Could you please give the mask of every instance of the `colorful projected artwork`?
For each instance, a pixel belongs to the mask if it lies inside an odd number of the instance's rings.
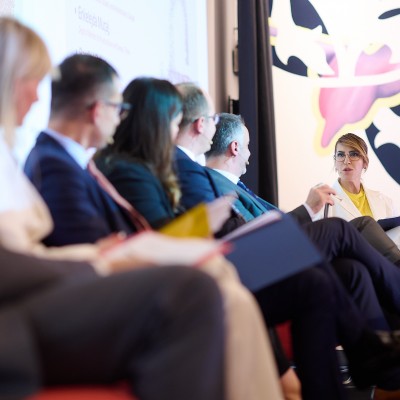
[[[304,90],[296,93],[297,87],[292,85],[293,95],[299,97],[306,105],[299,105],[299,112],[304,107],[309,107],[313,121],[308,126],[306,135],[312,135],[313,147],[309,150],[324,158],[333,154],[332,146],[340,135],[349,132],[362,132],[368,140],[371,149],[375,152],[381,163],[391,177],[400,183],[400,168],[394,166],[395,161],[400,159],[400,0],[381,1],[375,0],[338,0],[334,1],[312,0],[276,0],[270,2],[270,32],[274,63],[274,70],[281,71],[274,74],[274,92],[282,91],[287,95],[291,89],[280,84],[283,76],[293,75],[308,82],[298,85]],[[276,94],[278,108],[283,107],[279,98],[283,92]],[[282,113],[281,109],[276,109],[277,114]],[[292,109],[290,113],[297,112]]]

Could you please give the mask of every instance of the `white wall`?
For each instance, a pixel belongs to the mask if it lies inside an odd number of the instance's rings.
[[[208,88],[207,0],[7,0],[0,0],[0,14],[9,14],[15,16],[35,29],[44,39],[49,48],[52,60],[56,64],[70,54],[84,52],[100,56],[112,64],[120,74],[123,88],[132,78],[145,75],[168,79],[174,83],[188,80],[196,82],[203,87]],[[36,135],[47,124],[50,93],[48,79],[40,87],[40,101],[33,108],[27,117],[23,129],[18,136],[17,157],[23,159],[33,143]]]
[[[209,51],[209,91],[216,104],[216,108],[218,112],[228,112],[228,97],[238,99],[239,93],[238,77],[233,73],[232,62],[232,52],[237,43],[237,6],[237,0],[208,0],[208,31],[209,37],[208,41]]]

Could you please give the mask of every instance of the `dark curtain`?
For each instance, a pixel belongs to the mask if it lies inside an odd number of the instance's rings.
[[[275,125],[274,116],[272,78],[272,56],[269,37],[268,20],[269,7],[268,0],[238,0],[238,28],[239,50],[239,110],[250,132],[250,146],[251,156],[248,171],[242,180],[254,191],[273,204],[278,204],[278,192],[276,154]]]

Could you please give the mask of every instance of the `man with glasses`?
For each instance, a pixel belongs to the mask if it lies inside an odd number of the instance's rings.
[[[197,161],[204,165],[204,155],[210,148],[215,131],[215,127],[219,120],[219,115],[215,113],[214,105],[210,96],[200,88],[193,84],[189,83],[182,83],[177,85],[177,89],[182,93],[188,92],[193,98],[194,109],[188,109],[188,105],[184,103],[183,118],[180,125],[180,129],[176,141],[177,149],[176,156],[180,163],[186,160],[192,160]]]
[[[106,193],[93,176],[90,160],[94,149],[103,148],[111,139],[123,113],[131,106],[122,102],[117,72],[107,63],[99,58],[86,55],[74,55],[64,60],[59,67],[58,74],[53,78],[50,120],[47,129],[40,133],[36,143],[26,161],[25,172],[39,191],[49,207],[55,224],[53,232],[45,239],[45,244],[52,246],[86,242],[94,242],[115,232],[121,231],[129,233],[135,231],[130,215]]]

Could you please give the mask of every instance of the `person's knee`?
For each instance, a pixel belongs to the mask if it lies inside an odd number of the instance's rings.
[[[358,261],[354,259],[338,258],[333,261],[332,264],[337,274],[344,280],[348,281],[352,281],[356,280],[358,281],[363,280],[369,278],[369,273],[366,267]]]
[[[301,296],[305,304],[331,303],[334,296],[334,291],[331,279],[324,269],[326,267],[320,266],[307,269],[296,275],[296,285]]]
[[[328,219],[328,221],[332,221],[330,223],[338,229],[344,230],[349,229],[353,229],[353,228],[349,223],[349,222],[341,218],[337,217],[333,217]]]
[[[362,216],[360,217],[354,218],[353,220],[349,221],[350,225],[354,226],[357,230],[362,230],[366,228],[376,224],[376,222],[372,217],[368,216]]]
[[[217,283],[214,278],[203,272],[192,268],[174,268],[175,282],[171,286],[171,293],[179,297],[178,302],[183,302],[187,304],[195,302],[200,307],[209,307],[217,309],[222,309],[222,295]]]

